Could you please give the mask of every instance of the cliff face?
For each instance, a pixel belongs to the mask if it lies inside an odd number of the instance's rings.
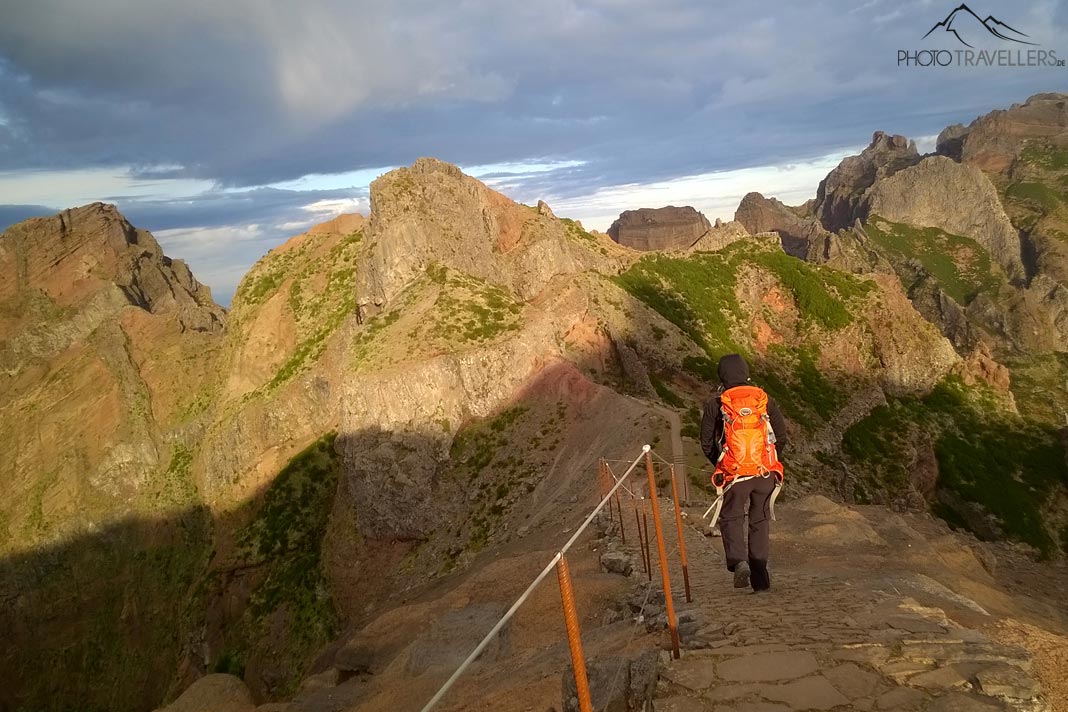
[[[371,186],[372,213],[367,230],[368,256],[358,272],[358,302],[369,314],[391,301],[433,263],[445,265],[530,299],[555,275],[580,272],[591,268],[609,269],[615,261],[607,244],[591,250],[581,242],[589,237],[578,226],[515,203],[448,164],[432,159],[419,159],[413,166],[392,171],[374,181]]]
[[[617,243],[635,250],[676,250],[689,248],[712,228],[706,217],[690,206],[682,207],[668,206],[660,208],[646,208],[624,211],[620,216],[608,229],[608,235]]]
[[[899,135],[889,135],[877,130],[869,146],[858,155],[845,158],[819,185],[814,205],[814,214],[827,230],[834,232],[851,226],[857,217],[863,217],[860,208],[864,192],[879,179],[891,176],[898,171],[919,162],[920,158],[914,143]]]
[[[776,199],[766,198],[759,193],[751,192],[744,196],[735,213],[735,221],[745,227],[750,233],[775,232],[779,234],[785,253],[804,260],[814,245],[818,244],[829,233],[812,217],[802,217]]]
[[[12,226],[0,238],[0,436],[11,456],[0,465],[0,478],[5,484],[0,548],[19,550],[106,517],[120,507],[137,508],[138,500],[161,483],[152,481],[167,453],[162,432],[182,419],[210,370],[225,333],[226,314],[192,276],[184,262],[167,258],[149,232],[135,229],[113,207],[95,204]]]

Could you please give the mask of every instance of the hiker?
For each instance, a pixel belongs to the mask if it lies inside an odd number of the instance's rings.
[[[740,355],[730,354],[719,359],[718,370],[721,385],[704,406],[701,429],[701,443],[704,453],[716,467],[711,480],[723,497],[720,526],[727,567],[734,575],[734,586],[739,589],[751,585],[755,593],[770,589],[768,566],[772,495],[783,477],[783,468],[778,459],[786,445],[785,420],[777,403],[761,389],[750,383],[748,365]],[[747,514],[749,518],[748,550],[743,537],[744,518]]]

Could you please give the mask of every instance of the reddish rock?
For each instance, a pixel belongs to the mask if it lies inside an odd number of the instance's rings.
[[[711,225],[705,216],[690,206],[682,207],[669,206],[660,208],[646,208],[624,211],[610,227],[608,233],[613,240],[622,245],[639,250],[664,250],[689,248],[711,229]]]

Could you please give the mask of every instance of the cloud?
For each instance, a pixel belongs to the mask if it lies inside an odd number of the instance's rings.
[[[1041,72],[912,72],[895,67],[895,48],[915,44],[936,7],[908,1],[893,8],[903,16],[890,19],[883,4],[834,2],[753,6],[735,1],[711,6],[701,0],[638,2],[532,0],[522,3],[432,3],[422,0],[369,1],[313,0],[297,4],[201,0],[184,3],[46,0],[8,4],[0,31],[0,111],[8,137],[0,146],[0,166],[10,170],[170,166],[170,175],[240,186],[265,185],[314,173],[327,174],[406,163],[423,154],[465,164],[511,162],[543,157],[580,162],[585,191],[609,173],[622,180],[645,180],[815,156],[853,139],[841,133],[893,119],[912,131],[932,132],[929,102],[939,103],[941,119],[958,119],[1049,87],[1053,78]],[[1023,4],[1012,19],[1044,22],[1033,30],[1055,38],[1064,14],[1046,0]]]

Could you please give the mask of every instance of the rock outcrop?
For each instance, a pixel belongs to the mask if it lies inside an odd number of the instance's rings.
[[[1011,279],[1022,280],[1024,276],[1020,238],[1001,206],[996,189],[987,177],[977,168],[957,163],[946,157],[932,156],[877,181],[865,194],[862,206],[863,216],[876,215],[892,221],[923,227],[937,227],[949,233],[970,237],[985,248]]]
[[[774,232],[779,235],[784,251],[788,254],[803,259],[807,257],[812,245],[821,243],[827,232],[815,219],[799,217],[797,213],[777,199],[767,198],[755,191],[744,196],[735,213],[735,220],[751,233]]]
[[[429,158],[418,159],[411,167],[393,170],[371,183],[372,213],[365,233],[370,249],[358,276],[358,303],[373,311],[388,303],[436,262],[530,298],[537,294],[553,276],[595,269],[614,270],[616,261],[601,251],[588,249],[581,243],[586,234],[580,227],[554,219],[550,214],[520,205],[461,172],[457,167]]]
[[[888,135],[881,131],[876,131],[869,146],[858,155],[847,157],[819,184],[813,212],[825,229],[834,232],[851,226],[855,219],[865,217],[860,207],[865,193],[876,182],[920,161],[920,157],[913,142],[901,135]]]
[[[730,221],[725,223],[717,219],[713,227],[689,247],[690,251],[716,251],[736,242],[748,238],[750,234],[746,227],[737,221]]]
[[[1004,110],[995,110],[978,118],[966,127],[958,124],[946,128],[939,134],[936,145],[938,153],[992,173],[1007,174],[1028,143],[1063,140],[1068,132],[1068,93],[1045,93],[1032,96],[1025,102]]]
[[[608,229],[609,236],[617,243],[635,250],[679,250],[689,248],[712,227],[704,215],[690,206],[681,207],[668,206],[659,208],[646,208],[624,211],[620,216]]]

